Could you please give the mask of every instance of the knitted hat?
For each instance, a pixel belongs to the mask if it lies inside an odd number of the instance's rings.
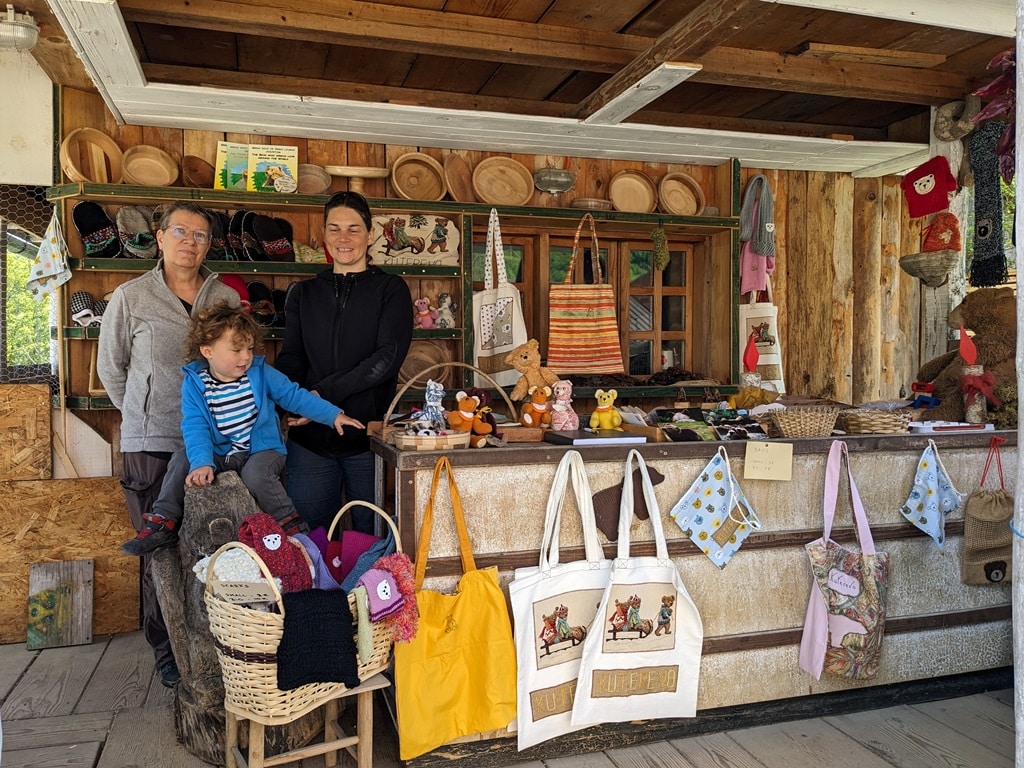
[[[313,589],[329,590],[340,589],[340,583],[334,579],[329,570],[321,552],[314,541],[307,534],[297,533],[292,537],[303,546],[313,565],[314,572],[313,583]]]
[[[73,222],[80,235],[85,247],[86,257],[91,258],[113,258],[119,256],[121,249],[121,245],[116,228],[101,206],[91,201],[82,201],[74,206],[72,213]]]
[[[900,184],[907,202],[910,217],[917,218],[944,210],[949,206],[949,194],[955,191],[957,187],[947,159],[940,155],[936,155],[904,176]]]
[[[371,568],[356,582],[367,589],[370,618],[374,623],[385,617],[396,613],[404,607],[405,599],[399,591],[393,575],[388,571],[383,569]]]
[[[416,636],[419,616],[413,565],[408,556],[399,551],[379,558],[372,566],[377,569],[387,571],[392,575],[399,594],[404,598],[404,604],[400,610],[384,618],[385,624],[390,628],[393,639],[399,642],[407,642]]]
[[[750,241],[754,252],[763,256],[776,256],[774,236],[775,225],[774,220],[774,200],[766,175],[758,174],[749,179],[742,203],[740,218],[740,241]],[[758,204],[755,213],[755,200]]]
[[[158,249],[156,239],[152,231],[153,211],[145,206],[134,206],[126,205],[119,209],[116,216],[117,229],[123,255],[130,258],[153,259],[157,257]]]
[[[326,551],[328,542],[327,529],[322,525],[311,530],[308,534],[310,540],[314,542],[322,554],[326,559]]]
[[[295,262],[295,255],[290,236],[286,234],[281,225],[285,220],[272,218],[262,215],[256,215],[253,220],[252,228],[261,249],[269,260],[283,262]],[[289,224],[288,229],[292,229]]]
[[[1010,522],[1014,513],[1014,500],[1012,495],[1004,489],[975,491],[967,500],[964,512],[964,535],[962,555],[962,581],[966,584],[982,585],[1010,582],[1012,577],[1012,534]]]
[[[360,555],[367,551],[380,540],[377,537],[354,530],[346,530],[339,541],[331,541],[327,542],[326,559],[327,565],[335,579],[340,583],[344,581],[355,565]]]
[[[999,178],[997,144],[1006,124],[993,120],[975,131],[969,139],[970,160],[975,182],[974,206],[975,230],[973,241],[973,257],[970,264],[969,281],[973,287],[993,286],[1005,283],[1008,277],[1006,258],[1003,246],[1002,207],[1002,195]]]
[[[312,588],[312,575],[310,565],[304,553],[301,545],[286,537],[279,523],[271,516],[264,512],[258,512],[243,518],[239,526],[238,537],[239,541],[253,548],[265,563],[273,576],[279,577],[282,582],[282,592],[292,592]]]

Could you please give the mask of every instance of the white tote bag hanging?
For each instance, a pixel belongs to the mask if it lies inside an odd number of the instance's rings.
[[[514,349],[528,340],[520,292],[513,283],[508,282],[497,209],[491,208],[486,243],[484,289],[472,295],[472,307],[474,326],[474,365],[482,371],[488,374],[501,386],[514,386],[521,375],[505,362],[506,355]],[[476,385],[482,387],[493,385],[476,374]]]
[[[522,750],[556,736],[580,729],[571,725],[571,712],[584,641],[594,623],[597,609],[609,580],[611,560],[605,558],[597,534],[590,488],[582,457],[578,451],[567,451],[558,465],[548,499],[539,567],[517,568],[509,588],[514,620],[518,670],[518,749]],[[581,517],[585,559],[559,563],[559,538],[566,491],[571,483]]]
[[[781,395],[785,392],[781,346],[778,328],[778,308],[774,305],[771,278],[767,278],[767,301],[761,302],[757,301],[757,291],[748,293],[749,301],[743,301],[743,295],[738,307],[738,348],[741,354],[746,347],[749,337],[753,334],[759,356],[757,370],[763,382],[772,384]]]
[[[632,449],[626,459],[622,498],[625,508],[620,511],[617,553],[595,622],[585,642],[571,721],[574,726],[666,717],[695,717],[703,632],[700,616],[668,554],[660,512],[646,464],[638,451]],[[634,461],[640,469],[642,487],[654,532],[656,556],[630,556],[630,524],[632,513]]]

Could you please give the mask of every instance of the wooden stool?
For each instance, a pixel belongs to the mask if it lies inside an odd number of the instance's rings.
[[[337,765],[339,749],[345,748],[356,761],[358,768],[371,768],[373,760],[373,690],[387,688],[391,683],[383,674],[379,673],[364,681],[356,688],[342,690],[323,704],[325,718],[324,741],[268,757],[264,755],[264,726],[282,724],[281,718],[262,718],[252,713],[234,712],[226,707],[225,752],[227,768],[261,768],[291,763],[321,754],[325,755],[325,765],[329,767]],[[337,722],[339,714],[339,699],[356,695],[356,736],[344,736]],[[238,744],[238,724],[243,721],[249,721],[249,736],[248,759],[242,754]],[[295,720],[302,715],[296,713]]]

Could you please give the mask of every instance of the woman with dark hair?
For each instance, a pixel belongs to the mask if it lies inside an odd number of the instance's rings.
[[[382,418],[396,392],[398,374],[412,339],[412,298],[405,280],[372,264],[368,251],[373,239],[372,216],[366,198],[355,192],[343,192],[333,195],[325,205],[324,245],[333,262],[332,268],[291,286],[286,300],[284,341],[274,366],[299,385],[323,397],[363,424]],[[288,419],[287,491],[300,515],[312,527],[329,524],[343,503],[356,500],[375,502],[374,460],[365,431],[346,427],[341,435],[330,428],[293,417]],[[353,508],[354,529],[372,533],[375,514],[366,508]]]

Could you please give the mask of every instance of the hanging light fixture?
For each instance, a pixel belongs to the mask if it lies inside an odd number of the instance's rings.
[[[17,13],[12,4],[7,4],[5,14],[0,15],[0,50],[30,51],[37,43],[40,31],[31,13]]]

